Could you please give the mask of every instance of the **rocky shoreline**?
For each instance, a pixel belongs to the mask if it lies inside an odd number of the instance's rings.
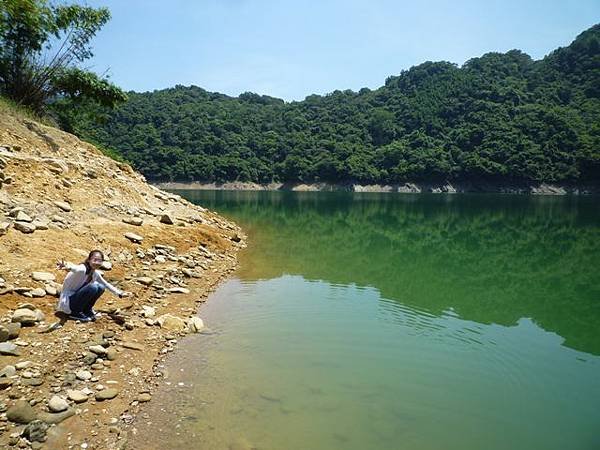
[[[147,184],[143,177],[127,166],[104,157],[97,149],[71,135],[23,118],[2,116],[0,124],[0,448],[97,449],[131,449],[129,436],[136,431],[132,424],[166,375],[162,369],[164,359],[188,333],[203,333],[204,324],[197,314],[198,307],[237,264],[237,252],[245,246],[245,237],[239,227],[214,213]],[[105,255],[104,275],[111,283],[133,293],[133,297],[120,299],[105,292],[95,307],[102,315],[93,323],[79,323],[54,312],[64,275],[54,268],[58,258],[80,263],[91,249],[101,249]]]
[[[323,191],[395,193],[427,193],[444,194],[467,193],[494,193],[540,195],[595,195],[600,194],[600,185],[576,185],[539,183],[541,184],[509,184],[476,182],[458,183],[453,182],[435,183],[408,183],[392,185],[363,185],[351,183],[278,183],[260,184],[248,182],[207,183],[195,182],[185,183],[181,182],[158,182],[153,184],[161,189],[176,190],[238,190],[261,191],[293,191],[308,192]]]

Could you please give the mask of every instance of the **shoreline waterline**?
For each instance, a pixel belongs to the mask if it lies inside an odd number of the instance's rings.
[[[361,192],[384,193],[401,193],[418,194],[422,193],[445,194],[470,193],[494,193],[532,195],[600,195],[600,185],[578,185],[541,183],[537,184],[527,184],[473,183],[469,182],[459,183],[415,183],[409,182],[401,184],[378,184],[366,185],[351,183],[274,183],[262,184],[250,182],[233,182],[215,183],[193,182],[149,182],[160,189],[173,190],[221,190],[244,191],[285,191],[308,192]]]

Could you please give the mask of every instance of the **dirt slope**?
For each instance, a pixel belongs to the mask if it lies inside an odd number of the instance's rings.
[[[189,321],[210,290],[236,265],[236,253],[244,244],[244,236],[237,226],[213,213],[151,186],[128,166],[105,157],[95,148],[71,135],[29,120],[3,114],[0,118],[0,337],[0,448],[125,448],[129,424],[150,396],[160,374],[157,364],[163,354],[172,350],[177,340],[191,330],[200,331],[202,324]],[[55,269],[56,260],[63,259],[77,263],[83,261],[91,249],[102,249],[109,261],[104,278],[135,295],[121,300],[106,291],[95,308],[104,313],[95,323],[80,323],[55,317],[54,310],[64,273]],[[100,400],[101,391],[108,397],[117,394],[113,399]],[[138,236],[124,237],[127,232]]]

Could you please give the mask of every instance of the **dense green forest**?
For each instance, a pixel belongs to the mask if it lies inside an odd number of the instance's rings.
[[[488,54],[470,60],[460,67],[448,62],[426,62],[387,79],[385,85],[375,90],[364,88],[358,92],[338,90],[324,96],[310,95],[303,101],[287,103],[279,99],[247,92],[235,98],[190,86],[143,93],[128,92],[129,100],[115,111],[105,110],[96,105],[83,108],[65,108],[65,100],[56,103],[56,113],[65,128],[120,154],[151,180],[203,181],[314,182],[398,183],[408,181],[450,181],[594,183],[600,181],[600,23],[582,33],[567,47],[559,48],[537,62],[519,50]]]

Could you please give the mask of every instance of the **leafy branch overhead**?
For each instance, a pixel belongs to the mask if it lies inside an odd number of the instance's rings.
[[[65,96],[77,99],[85,97],[111,107],[126,100],[125,93],[107,80],[77,66],[92,56],[91,40],[110,19],[110,13],[107,8],[94,8],[77,5],[53,5],[44,0],[0,0],[0,93],[20,104],[41,112],[48,103]]]

